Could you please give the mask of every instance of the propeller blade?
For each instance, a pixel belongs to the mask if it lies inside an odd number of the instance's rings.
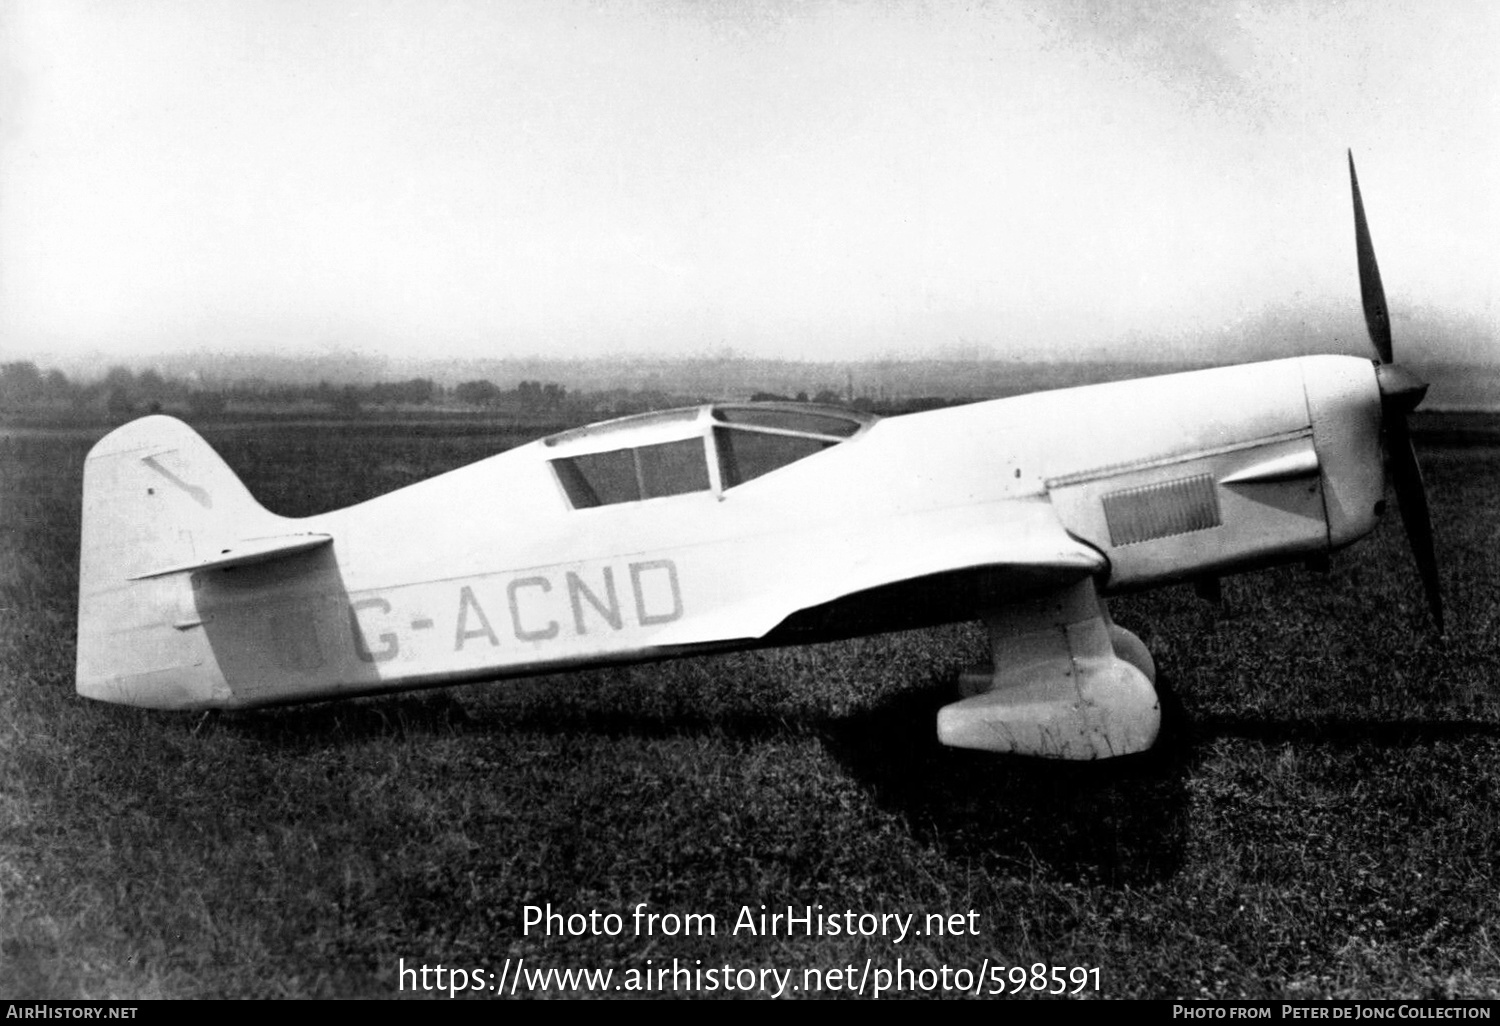
[[[1404,415],[1388,417],[1386,428],[1389,469],[1401,514],[1437,631],[1441,636],[1445,631],[1440,585],[1429,508],[1420,469]]]
[[[1369,335],[1382,363],[1388,364],[1393,361],[1392,336],[1384,292],[1365,215],[1351,151],[1348,158],[1354,209],[1357,254],[1363,309]]]
[[[1424,399],[1428,384],[1404,368],[1394,365],[1390,319],[1364,209],[1351,149],[1348,158],[1355,224],[1357,257],[1363,308],[1368,333],[1381,361],[1375,372],[1381,396],[1388,470],[1434,623],[1440,636],[1445,632],[1440,585],[1429,507],[1406,416]]]

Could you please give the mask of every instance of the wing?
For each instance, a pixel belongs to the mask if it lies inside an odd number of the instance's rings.
[[[883,611],[892,614],[888,629],[979,617],[985,605],[1003,604],[1013,597],[1070,584],[1107,570],[1107,561],[1098,550],[1072,537],[1061,524],[1046,497],[1036,497],[918,512],[842,525],[836,530],[781,537],[774,553],[761,552],[763,587],[745,588],[745,598],[721,606],[705,616],[685,618],[653,636],[652,645],[683,646],[767,638],[779,629],[805,641],[810,636],[842,636],[860,632],[849,622],[851,615],[866,632]]]

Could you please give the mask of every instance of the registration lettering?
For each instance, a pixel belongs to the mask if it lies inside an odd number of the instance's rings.
[[[656,559],[625,564],[514,577],[500,589],[484,581],[460,586],[453,597],[452,650],[461,653],[475,647],[496,648],[514,640],[534,645],[566,637],[598,637],[638,627],[654,627],[681,619],[685,610],[676,565],[671,559]],[[363,663],[381,663],[395,658],[401,653],[401,637],[389,628],[395,610],[390,599],[373,595],[349,603],[349,619],[355,656]],[[413,629],[431,629],[435,624],[426,615],[411,619]],[[503,594],[504,612],[497,608]]]
[[[361,610],[376,609],[383,614],[389,613],[391,609],[390,603],[383,598],[375,597],[356,601],[350,604],[350,621],[355,651],[359,660],[366,663],[381,662],[394,658],[399,653],[399,643],[396,635],[388,632],[380,634],[378,638],[382,646],[379,650],[371,650],[362,631],[358,615]]]
[[[462,650],[468,640],[481,637],[487,639],[491,646],[499,645],[499,641],[484,611],[475,597],[472,588],[466,585],[460,589],[459,609],[455,634],[455,651]],[[471,619],[477,622],[471,627]]]
[[[577,634],[583,635],[588,633],[582,602],[586,600],[610,628],[617,631],[623,628],[618,598],[616,594],[612,568],[606,566],[603,570],[603,588],[607,596],[607,604],[588,586],[576,572],[570,571],[566,572],[567,588]]]
[[[537,641],[548,640],[557,636],[561,627],[556,620],[549,620],[546,626],[530,629],[523,626],[520,610],[522,599],[518,596],[522,588],[539,589],[544,595],[551,591],[551,582],[547,577],[535,576],[512,580],[507,586],[507,595],[512,624],[516,638],[523,641]]]

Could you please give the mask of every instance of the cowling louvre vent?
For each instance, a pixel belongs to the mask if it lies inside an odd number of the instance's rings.
[[[1105,495],[1102,500],[1112,545],[1123,546],[1217,527],[1222,524],[1215,481],[1210,474],[1196,476],[1126,489]]]

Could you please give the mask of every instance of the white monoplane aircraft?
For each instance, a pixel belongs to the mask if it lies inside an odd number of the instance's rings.
[[[1350,157],[1363,312],[1379,359],[1312,356],[1063,390],[884,419],[829,407],[722,403],[626,418],[563,432],[347,509],[295,520],[268,513],[197,434],[168,416],[129,422],[93,447],[84,472],[77,691],[90,698],[157,708],[223,709],[329,698],[765,645],[794,644],[974,618],[988,624],[994,665],[962,678],[964,697],[939,711],[937,731],[946,745],[1074,759],[1116,756],[1150,747],[1160,724],[1152,658],[1139,638],[1110,621],[1105,594],[1319,557],[1371,532],[1384,506],[1382,443],[1438,629],[1442,616],[1426,500],[1405,419],[1427,386],[1393,363],[1388,316]]]

